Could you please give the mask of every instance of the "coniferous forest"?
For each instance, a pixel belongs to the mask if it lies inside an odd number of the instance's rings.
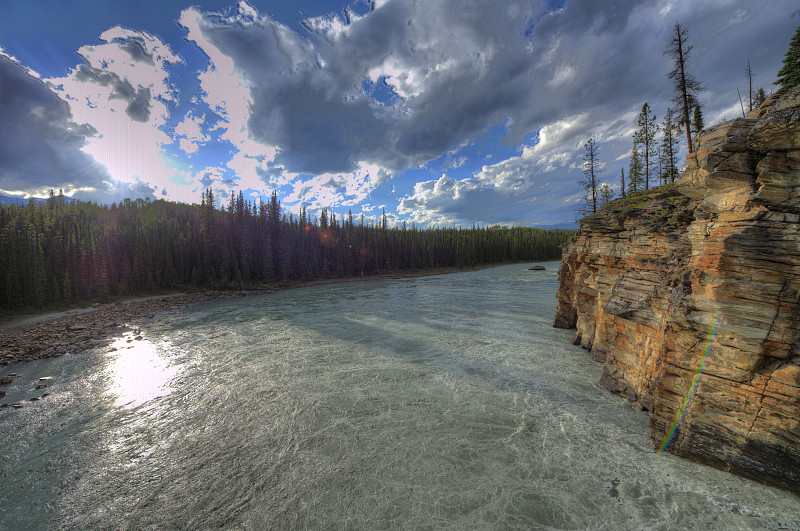
[[[385,214],[379,222],[337,218],[323,210],[319,219],[310,220],[303,209],[298,217],[284,214],[275,194],[269,202],[256,204],[232,194],[228,206],[219,209],[211,190],[206,191],[200,205],[137,199],[104,206],[88,202],[67,200],[62,194],[52,194],[47,201],[0,206],[0,308],[7,311],[66,305],[158,291],[190,288],[241,289],[263,283],[339,278],[450,267],[472,267],[496,263],[560,259],[560,247],[574,231],[513,227],[419,229],[415,227],[388,228]]]

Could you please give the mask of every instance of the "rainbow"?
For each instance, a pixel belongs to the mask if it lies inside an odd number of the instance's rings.
[[[711,328],[708,335],[705,348],[699,366],[687,391],[687,394],[679,411],[676,419],[669,430],[666,437],[656,453],[662,453],[672,440],[679,427],[699,385],[699,380],[702,373],[705,362],[708,356],[714,335],[718,319],[718,311],[715,311]]]

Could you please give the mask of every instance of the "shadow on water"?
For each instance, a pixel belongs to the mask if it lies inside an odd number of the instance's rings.
[[[555,268],[533,273],[520,265],[476,272],[424,278],[321,286],[243,299],[203,303],[149,322],[140,340],[125,338],[114,353],[100,351],[31,366],[56,378],[49,399],[5,419],[6,456],[19,456],[19,464],[1,469],[9,487],[0,492],[0,527],[21,520],[30,529],[152,528],[497,528],[669,528],[742,528],[745,514],[787,515],[790,501],[714,470],[696,470],[693,464],[652,454],[643,414],[623,407],[619,399],[595,387],[600,369],[585,352],[569,344],[570,332],[550,328],[555,305]],[[153,373],[138,379],[144,364]]]
[[[570,332],[551,328],[551,317],[556,305],[537,303],[539,291],[551,293],[557,280],[554,266],[545,272],[528,272],[526,266],[515,265],[481,271],[432,277],[305,288],[251,299],[238,309],[225,308],[228,312],[240,313],[244,321],[255,313],[261,313],[264,319],[286,321],[298,330],[310,330],[334,341],[352,345],[354,350],[367,348],[377,353],[432,367],[451,375],[481,379],[497,387],[531,394],[542,399],[560,404],[569,404],[576,394],[607,396],[605,392],[583,383],[569,381],[567,368],[596,372],[599,380],[600,367],[576,346],[570,358],[553,359],[539,343],[544,338],[562,347],[569,344]],[[510,344],[520,350],[518,359],[498,354],[497,350],[507,350]]]

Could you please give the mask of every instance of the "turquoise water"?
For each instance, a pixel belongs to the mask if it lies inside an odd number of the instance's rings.
[[[0,529],[283,529],[510,528],[537,529],[779,529],[800,527],[800,497],[668,455],[655,455],[648,435],[647,416],[596,386],[602,368],[570,341],[572,332],[552,329],[558,263],[547,263],[547,271],[533,272],[525,264],[436,277],[319,286],[241,299],[204,303],[161,316],[118,338],[110,348],[14,366],[1,372],[21,372],[3,402],[13,402],[42,394],[33,389],[40,377],[51,376],[46,397],[21,409],[0,409]]]

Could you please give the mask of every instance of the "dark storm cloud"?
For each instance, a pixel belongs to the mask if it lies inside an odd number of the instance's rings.
[[[518,201],[519,223],[528,223],[523,211],[539,197],[574,198],[579,194],[577,161],[584,141],[592,135],[602,144],[609,168],[617,172],[629,147],[636,114],[646,100],[661,119],[672,96],[669,57],[664,55],[676,20],[687,29],[694,47],[693,73],[709,89],[703,96],[707,118],[720,116],[735,103],[736,84],[742,84],[745,60],[752,56],[754,73],[768,88],[797,21],[789,20],[791,1],[722,0],[703,2],[667,0],[566,1],[561,9],[548,9],[548,3],[511,0],[504,2],[449,0],[422,2],[387,0],[363,17],[351,16],[345,21],[333,16],[305,20],[308,35],[300,35],[241,2],[236,10],[220,15],[190,11],[202,36],[198,44],[233,61],[235,75],[242,77],[252,98],[247,126],[252,138],[278,149],[277,161],[289,172],[330,173],[351,171],[356,162],[366,161],[397,172],[425,164],[475,141],[493,125],[506,125],[505,143],[519,148],[527,135],[549,127],[549,134],[534,153],[508,160],[517,178],[496,180],[503,172],[494,167],[474,175],[462,175],[449,186],[432,180],[406,199],[401,208],[452,218],[474,219],[476,201],[486,208],[485,220],[508,214],[510,201]],[[361,90],[381,81],[391,89],[393,105],[380,104]],[[609,170],[608,182],[617,182]]]
[[[89,138],[97,133],[90,125],[74,123],[67,103],[57,97],[45,83],[33,76],[23,67],[7,56],[0,55],[0,121],[3,125],[0,129],[0,190],[44,195],[50,188],[72,193],[76,190],[74,197],[104,202],[115,201],[122,197],[140,197],[152,195],[152,188],[138,182],[131,185],[113,180],[106,168],[81,150]]]
[[[511,2],[502,9],[487,10],[485,3],[460,1],[457,8],[450,4],[421,6],[404,2],[390,2],[363,18],[353,21],[344,34],[336,34],[335,20],[315,20],[306,24],[313,32],[305,39],[266,16],[255,18],[243,14],[227,18],[205,15],[200,26],[206,40],[235,62],[236,70],[251,86],[252,103],[249,130],[256,139],[281,148],[280,160],[291,171],[315,173],[351,171],[359,160],[373,160],[394,170],[421,164],[481,133],[489,124],[506,121],[510,110],[529,98],[526,88],[530,57],[524,51],[528,39],[523,35],[531,12],[526,2]],[[377,75],[386,76],[401,100],[392,108],[373,101],[360,90],[362,82]],[[442,33],[440,26],[444,20],[454,25]]]
[[[149,120],[151,108],[151,92],[149,87],[141,87],[135,88],[129,80],[123,79],[112,71],[95,68],[87,64],[83,64],[78,67],[75,74],[75,80],[83,82],[91,82],[111,89],[110,99],[119,99],[127,102],[126,114],[132,119],[144,123]]]
[[[97,133],[91,126],[73,123],[67,104],[61,100],[40,80],[30,75],[26,69],[8,57],[0,54],[0,121],[3,125],[0,129],[0,189],[11,191],[27,190],[45,187],[70,187],[74,183],[97,184],[108,177],[106,170],[91,157],[81,151],[88,137]]]
[[[130,55],[132,59],[151,65],[155,64],[153,55],[147,51],[146,45],[143,38],[130,38],[126,41],[121,43],[120,47]]]

